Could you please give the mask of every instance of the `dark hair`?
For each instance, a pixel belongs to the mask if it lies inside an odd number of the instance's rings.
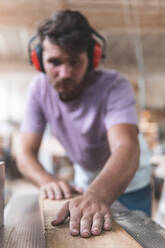
[[[40,40],[41,44],[46,37],[48,37],[50,41],[54,44],[56,44],[64,48],[66,51],[71,52],[79,53],[87,51],[92,41],[92,33],[90,25],[86,18],[78,11],[64,10],[62,11],[58,11],[53,14],[50,18],[46,19],[40,23],[38,27],[37,34]]]

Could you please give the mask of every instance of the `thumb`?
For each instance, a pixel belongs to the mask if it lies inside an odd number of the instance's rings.
[[[51,223],[53,226],[57,225],[62,224],[69,215],[69,200],[68,202],[64,204],[64,206],[60,209],[55,218]]]

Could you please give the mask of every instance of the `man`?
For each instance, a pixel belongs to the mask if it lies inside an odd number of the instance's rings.
[[[43,72],[35,77],[29,91],[27,108],[25,118],[22,127],[22,154],[18,160],[18,164],[20,171],[36,185],[40,190],[43,197],[53,199],[71,198],[71,193],[75,191],[81,194],[68,202],[55,218],[52,224],[56,225],[61,223],[70,215],[70,231],[72,235],[80,235],[87,238],[91,235],[99,235],[103,229],[106,230],[111,230],[112,221],[109,207],[119,196],[123,197],[122,193],[126,190],[126,196],[129,202],[129,192],[143,190],[149,183],[143,174],[142,180],[134,176],[139,164],[139,157],[138,132],[134,98],[132,89],[128,81],[115,71],[103,71],[94,69],[92,52],[95,32],[90,26],[85,17],[77,11],[66,11],[57,11],[51,18],[45,20],[39,25],[37,36],[40,41],[40,51],[41,55],[40,68]],[[68,182],[61,180],[47,173],[43,168],[37,157],[43,134],[46,124],[49,124],[53,135],[59,140],[66,150],[68,156],[74,164],[75,172],[75,183],[73,186]],[[141,202],[139,197],[137,204]]]

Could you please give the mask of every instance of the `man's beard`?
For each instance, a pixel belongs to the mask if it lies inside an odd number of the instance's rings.
[[[81,94],[86,86],[85,81],[85,77],[81,80],[82,81],[78,83],[73,79],[69,79],[56,81],[53,85],[55,89],[58,93],[62,101],[68,101],[73,100],[81,95]]]

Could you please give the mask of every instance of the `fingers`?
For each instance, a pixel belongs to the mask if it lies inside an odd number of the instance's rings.
[[[67,183],[63,181],[60,181],[59,184],[63,193],[64,197],[65,199],[66,197],[66,199],[71,197],[71,192],[72,188],[71,185],[70,185]]]
[[[81,206],[82,205],[77,205],[77,202],[74,202],[70,201],[73,202],[69,205],[70,213],[70,231],[71,235],[75,236],[80,235],[84,238],[88,238],[92,235],[97,236],[95,235],[100,235],[103,230],[107,231],[111,229],[112,223],[111,214],[109,210],[109,207],[105,208],[105,207],[101,210],[90,211],[89,208],[82,211]]]
[[[105,215],[104,218],[104,230],[107,231],[111,230],[112,228],[112,218],[110,213],[109,213]]]
[[[81,219],[80,229],[80,233],[82,237],[87,238],[91,236],[91,229],[93,216],[91,215],[84,215]]]
[[[72,195],[72,191],[75,191],[75,188],[77,188],[76,190],[80,192],[81,191],[79,187],[73,186],[66,182],[62,180],[58,180],[58,181],[51,182],[41,187],[40,192],[42,198],[48,198],[52,200],[57,199],[55,200],[59,200],[65,198],[67,199],[71,197]]]
[[[40,193],[42,198],[48,198],[52,200],[56,199],[58,200],[63,198],[62,190],[61,189],[58,185],[59,184],[57,184],[53,182],[54,183],[50,183],[45,185],[40,189]]]
[[[55,183],[51,183],[53,184],[49,187],[53,189],[54,195],[54,199],[58,200],[63,199],[63,193],[61,188],[59,184]]]
[[[104,218],[102,214],[98,213],[96,213],[93,218],[93,222],[92,226],[91,231],[93,235],[99,235],[102,231],[104,220]]]
[[[69,215],[69,202],[67,202],[57,214],[55,218],[52,222],[51,224],[54,225],[52,226],[58,225],[64,222],[65,220]]]
[[[80,231],[80,224],[81,216],[79,212],[78,214],[74,214],[73,217],[71,214],[70,218],[70,222],[69,226],[71,235],[75,236],[79,235]]]
[[[74,199],[71,200],[66,204],[64,206],[61,210],[57,215],[55,220],[52,223],[52,225],[57,225],[61,223],[70,215],[70,218],[69,227],[71,235],[75,236],[80,235],[84,238],[88,238],[92,235],[97,236],[95,235],[100,235],[103,230],[107,231],[111,229],[112,225],[112,217],[110,211],[109,206],[106,206],[105,203],[99,201],[97,202],[93,201],[91,202],[88,200],[83,196],[79,196]]]
[[[43,199],[49,198],[48,197],[47,190],[45,188],[41,188],[40,190],[40,194]]]
[[[109,214],[107,214],[104,216],[100,213],[96,213],[94,216],[90,214],[85,215],[80,218],[80,215],[78,214],[74,215],[71,217],[70,218],[70,233],[74,236],[76,236],[80,234],[82,237],[87,238],[91,236],[92,235],[96,236],[101,234],[102,230],[107,230],[107,231],[111,229],[112,222]]]

